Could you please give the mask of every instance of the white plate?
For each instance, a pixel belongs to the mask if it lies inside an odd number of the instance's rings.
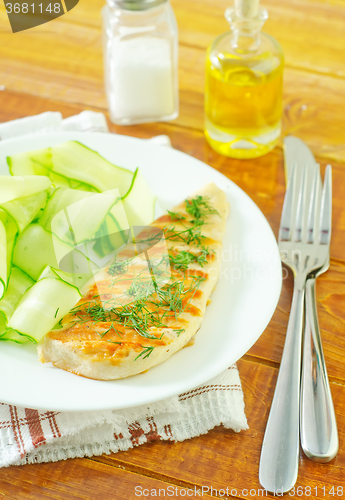
[[[66,132],[19,138],[0,142],[0,174],[8,174],[5,157],[12,154],[50,146],[68,140],[78,140],[116,164],[133,170],[138,166],[163,205],[168,209],[209,182],[214,182],[226,192],[231,208],[225,240],[221,275],[194,345],[181,350],[166,361],[145,373],[119,381],[96,381],[77,376],[56,368],[43,365],[38,360],[35,346],[31,344],[20,346],[9,343],[0,343],[0,401],[30,408],[73,411],[108,409],[120,409],[149,403],[182,393],[204,383],[238,360],[257,340],[268,324],[276,307],[280,294],[282,278],[280,259],[276,242],[270,227],[262,213],[250,198],[230,180],[207,165],[187,155],[167,147],[155,145],[147,141],[116,135]]]

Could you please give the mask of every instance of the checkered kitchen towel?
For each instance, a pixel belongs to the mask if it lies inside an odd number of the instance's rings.
[[[227,428],[238,432],[247,428],[242,389],[237,367],[234,365],[207,383],[183,394],[152,404],[120,411],[70,412],[41,411],[0,403],[0,467],[30,463],[56,461],[70,458],[97,455],[125,450],[154,440],[181,441],[206,433],[215,426],[222,424]],[[31,133],[35,130],[39,133],[69,130],[109,132],[104,115],[85,110],[81,114],[63,120],[61,114],[51,112],[6,123],[0,124],[0,140]],[[170,145],[169,137],[160,136],[150,140],[162,145]]]

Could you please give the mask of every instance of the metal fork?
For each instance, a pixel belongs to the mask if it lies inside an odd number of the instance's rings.
[[[318,242],[316,221],[318,217],[317,202],[320,188],[319,173],[317,168],[312,178],[312,186],[310,200],[306,200],[306,192],[311,192],[307,183],[308,176],[307,167],[304,168],[300,186],[296,186],[296,167],[293,167],[285,196],[281,219],[278,239],[282,260],[294,273],[294,287],[292,303],[284,348],[274,395],[263,442],[260,461],[259,478],[261,485],[270,492],[278,493],[285,493],[293,487],[297,479],[299,454],[299,423],[300,401],[301,359],[302,335],[304,311],[304,301],[307,277],[310,273],[315,272],[323,266],[328,257],[328,246]],[[296,210],[294,202],[297,187],[298,193],[298,201]],[[308,212],[308,218],[304,217],[306,208]]]
[[[338,435],[334,409],[323,352],[318,322],[315,295],[315,285],[316,277],[327,270],[329,266],[329,254],[322,268],[308,276],[306,287],[306,307],[301,388],[300,422],[301,442],[303,451],[311,460],[319,462],[327,462],[336,456],[338,449]],[[330,246],[332,207],[332,180],[331,167],[329,164],[326,169],[321,202],[321,219],[319,225],[319,233],[324,245]]]

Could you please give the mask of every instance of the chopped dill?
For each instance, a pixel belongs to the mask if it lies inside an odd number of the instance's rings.
[[[192,282],[186,289],[184,281],[176,281],[161,288],[157,288],[156,295],[143,299],[139,299],[132,303],[119,307],[115,307],[105,308],[102,304],[92,301],[75,307],[71,311],[78,319],[80,323],[90,321],[82,316],[90,317],[94,323],[105,322],[111,323],[110,327],[104,332],[98,333],[102,339],[110,330],[114,330],[121,337],[120,333],[116,329],[114,323],[120,323],[125,327],[133,329],[140,335],[146,338],[155,340],[163,338],[164,332],[159,336],[150,333],[150,328],[170,328],[166,322],[165,317],[170,317],[172,312],[176,319],[186,308],[192,299],[201,282],[205,279],[198,276],[191,276]]]
[[[135,361],[142,356],[143,356],[143,359],[147,358],[151,354],[154,349],[154,346],[149,346],[147,347],[141,346],[143,350],[134,360]]]
[[[209,198],[203,197],[199,195],[194,198],[188,199],[185,202],[185,207],[187,212],[196,220],[204,219],[210,215],[219,214],[217,210],[212,207],[209,202]]]
[[[187,251],[179,251],[179,253],[175,255],[171,254],[169,256],[171,264],[176,268],[174,269],[186,270],[191,263],[196,263],[202,267],[207,263],[207,257],[210,253],[208,249],[204,248],[197,254]]]
[[[176,220],[185,220],[185,218],[182,214],[175,212],[169,211],[168,209],[168,213],[173,221]]]
[[[100,336],[102,339],[110,330],[114,330],[119,337],[121,338],[121,334],[120,333],[114,326],[113,322],[111,322],[111,326],[105,331],[101,333],[99,332],[97,332]]]
[[[127,271],[128,267],[128,260],[121,262],[119,262],[115,260],[109,267],[107,271],[111,276],[117,276],[123,274]]]
[[[188,245],[192,243],[197,246],[202,246],[206,237],[201,234],[200,227],[203,222],[201,221],[193,226],[185,229],[181,231],[175,231],[175,228],[168,228],[165,233],[165,238],[172,241],[180,241],[185,243]]]
[[[177,337],[179,337],[181,333],[182,333],[186,330],[182,328],[180,329],[176,329],[172,330],[177,334]]]
[[[102,300],[102,296],[96,295],[88,302],[80,304],[74,307],[71,312],[75,317],[75,323],[91,322],[96,323],[107,323],[105,331],[99,334],[102,339],[108,332],[113,331],[121,338],[126,328],[134,330],[141,336],[147,339],[158,340],[164,336],[164,329],[171,329],[171,320],[178,318],[188,307],[200,285],[206,278],[198,275],[197,271],[188,268],[192,264],[196,264],[202,267],[207,263],[207,258],[212,251],[205,246],[206,236],[201,233],[205,218],[219,212],[211,206],[207,197],[197,196],[185,201],[185,208],[192,220],[187,220],[184,215],[174,212],[168,212],[173,221],[178,221],[182,229],[176,229],[173,224],[167,226],[164,230],[165,239],[199,247],[197,251],[181,250],[175,253],[173,249],[169,249],[169,255],[157,256],[149,259],[149,276],[147,268],[134,277],[124,278],[123,274],[128,273],[129,264],[132,260],[119,261],[115,260],[108,268],[108,272],[112,277],[112,286],[118,282],[122,283],[124,279],[129,282],[128,287],[122,295],[108,299]],[[142,350],[135,360],[141,357],[146,358],[153,352],[154,346],[141,346]],[[174,276],[170,273],[170,264],[176,270],[183,271],[183,278]],[[157,235],[150,234],[145,242],[153,242],[157,240]],[[182,328],[172,329],[178,337],[185,330]],[[113,340],[105,340],[115,344],[122,344]],[[121,331],[117,330],[117,325],[121,326]],[[188,284],[185,282],[188,276]]]
[[[136,299],[145,298],[152,294],[155,290],[154,283],[153,285],[151,275],[142,277],[139,274],[133,281],[129,287],[127,291],[127,295],[131,297],[135,297]]]

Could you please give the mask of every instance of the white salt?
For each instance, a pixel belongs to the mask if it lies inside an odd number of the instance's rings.
[[[117,120],[128,119],[162,118],[174,113],[174,92],[172,62],[172,49],[168,40],[152,36],[113,38],[109,56],[110,109],[112,117]]]

